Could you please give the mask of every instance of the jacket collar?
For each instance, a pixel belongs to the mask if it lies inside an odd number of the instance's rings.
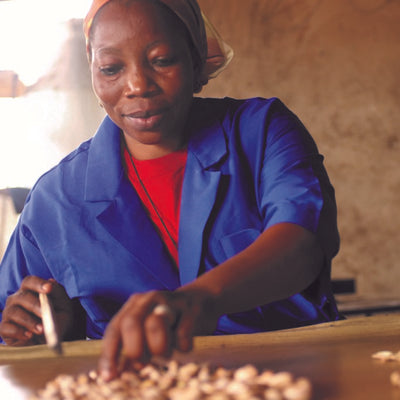
[[[87,166],[86,181],[85,200],[90,201],[103,201],[112,200],[117,194],[124,172],[121,160],[120,131],[119,127],[107,116],[106,116],[92,140],[89,150]]]
[[[112,200],[118,192],[124,173],[121,157],[120,129],[110,118],[106,116],[92,140],[88,156],[86,180],[85,200],[92,201]],[[195,157],[202,168],[207,169],[218,163],[227,153],[225,138],[219,116],[218,101],[195,98],[189,118],[188,130],[189,134],[188,149]]]
[[[194,98],[192,111],[189,117],[189,121],[190,127],[188,128],[189,136],[188,150],[194,154],[203,169],[208,169],[223,159],[227,152],[226,140],[221,122],[222,118],[220,103],[214,99],[208,99]]]

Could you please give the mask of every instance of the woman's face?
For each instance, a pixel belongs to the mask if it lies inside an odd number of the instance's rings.
[[[122,129],[128,146],[135,158],[142,159],[159,157],[177,149],[183,144],[184,127],[193,96],[194,72],[189,42],[182,24],[171,12],[153,1],[132,1],[129,6],[122,5],[119,1],[113,1],[104,6],[96,17],[91,34],[91,71],[94,90],[111,119]]]

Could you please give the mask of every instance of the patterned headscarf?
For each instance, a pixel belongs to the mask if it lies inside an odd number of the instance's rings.
[[[229,45],[225,43],[207,18],[201,10],[196,0],[157,0],[165,5],[176,14],[186,27],[203,65],[202,77],[201,77],[203,84],[207,83],[208,79],[216,77],[227,65],[233,57],[233,52]],[[88,13],[84,21],[84,30],[87,46],[89,42],[89,36],[94,17],[103,6],[113,0],[94,0]]]

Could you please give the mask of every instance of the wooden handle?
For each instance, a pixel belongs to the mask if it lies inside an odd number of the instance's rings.
[[[41,306],[42,314],[42,320],[44,329],[44,333],[46,340],[48,346],[52,349],[58,354],[62,354],[62,350],[61,343],[55,322],[53,308],[49,299],[48,295],[43,293],[39,293],[39,298]]]

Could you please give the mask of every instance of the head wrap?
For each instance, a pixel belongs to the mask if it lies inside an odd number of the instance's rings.
[[[196,0],[157,0],[169,8],[184,24],[188,31],[202,63],[203,64],[202,79],[205,85],[209,78],[214,78],[226,67],[233,57],[233,51],[229,45],[222,39],[211,23],[201,10]],[[94,18],[98,12],[104,5],[113,0],[94,0],[88,13],[84,21],[84,32],[87,45],[88,47],[90,31]]]

